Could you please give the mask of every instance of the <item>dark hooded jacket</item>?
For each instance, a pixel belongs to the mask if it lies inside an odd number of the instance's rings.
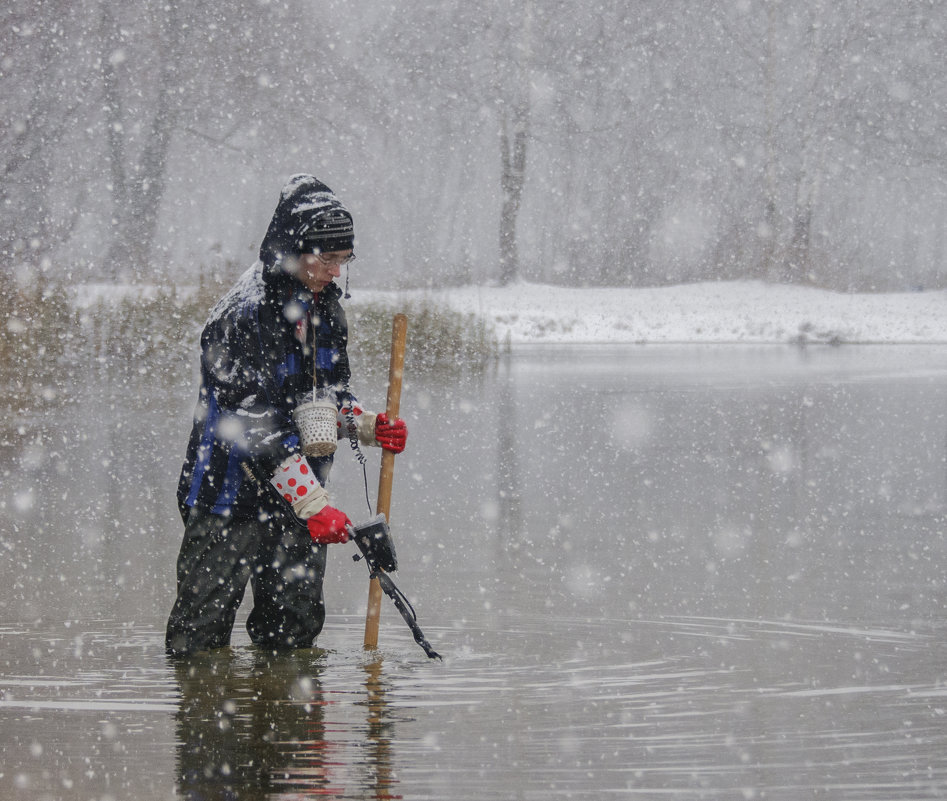
[[[264,483],[282,461],[299,450],[299,435],[291,413],[304,394],[312,392],[314,377],[319,388],[334,393],[338,404],[354,400],[348,389],[350,371],[347,353],[347,322],[339,300],[342,291],[332,283],[316,296],[284,269],[284,260],[294,252],[294,233],[316,213],[342,206],[328,188],[310,176],[294,176],[282,191],[278,205],[260,249],[260,259],[212,309],[201,336],[201,383],[194,421],[178,486],[178,503],[185,520],[191,507],[218,514],[253,515],[273,497]],[[331,456],[312,464],[324,483],[331,462]]]

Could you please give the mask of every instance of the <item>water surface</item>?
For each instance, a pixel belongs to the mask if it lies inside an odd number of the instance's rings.
[[[195,390],[190,386],[149,387],[89,383],[47,416],[15,421],[2,434],[0,606],[0,797],[14,799],[564,798],[917,799],[947,796],[947,404],[947,349],[934,347],[788,348],[581,348],[524,350],[484,376],[407,379],[401,406],[412,430],[409,450],[398,458],[391,514],[402,567],[396,575],[444,663],[427,661],[390,604],[384,608],[379,651],[360,647],[368,576],[347,545],[334,549],[327,583],[329,619],[316,649],[276,657],[252,649],[239,621],[232,648],[176,664],[165,660],[161,643],[180,531],[172,497]],[[353,518],[367,517],[361,471],[343,452],[329,490]],[[378,378],[360,392],[365,399],[384,397]],[[376,451],[368,471],[372,496],[377,482]]]

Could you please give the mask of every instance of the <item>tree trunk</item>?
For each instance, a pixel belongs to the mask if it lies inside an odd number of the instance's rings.
[[[812,204],[807,202],[796,209],[793,220],[791,237],[782,281],[790,283],[804,283],[809,279],[812,212]]]
[[[63,187],[55,183],[55,158],[62,149],[62,139],[75,125],[84,98],[77,96],[65,97],[62,88],[62,65],[69,55],[67,45],[56,32],[58,24],[71,24],[67,2],[43,3],[41,8],[19,10],[3,21],[10,29],[17,30],[19,24],[37,28],[31,38],[37,47],[7,52],[11,66],[11,99],[10,107],[6,108],[0,159],[0,208],[4,209],[0,223],[0,254],[3,270],[17,270],[20,278],[28,281],[72,231],[76,215],[54,214],[51,209],[50,196],[62,197]],[[27,104],[20,106],[13,99],[12,94],[30,98]],[[13,90],[15,78],[25,79],[28,74],[28,83]]]
[[[507,113],[503,116],[501,132],[501,189],[502,201],[499,228],[499,259],[500,267],[499,282],[503,287],[512,283],[519,277],[519,264],[516,227],[524,187],[529,117],[528,108],[522,103],[511,114]]]
[[[139,277],[153,259],[159,213],[165,190],[168,155],[177,118],[178,87],[176,62],[180,52],[181,29],[177,19],[177,4],[170,2],[161,9],[160,44],[156,95],[150,123],[142,127],[145,137],[136,163],[128,164],[126,132],[128,125],[123,112],[124,106],[118,84],[117,65],[112,63],[110,54],[120,50],[119,35],[108,12],[103,11],[104,34],[103,41],[102,77],[106,100],[106,119],[111,177],[113,231],[104,266],[106,274],[113,278],[127,280]]]
[[[517,222],[524,188],[530,120],[532,33],[533,0],[524,0],[522,19],[518,38],[509,43],[513,54],[513,81],[506,94],[507,100],[501,107],[500,134],[501,164],[501,214],[499,224],[499,284],[505,287],[518,279],[520,267],[517,243]]]

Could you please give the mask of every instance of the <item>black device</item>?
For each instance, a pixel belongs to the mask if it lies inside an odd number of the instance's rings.
[[[369,522],[348,526],[349,538],[355,542],[361,553],[353,555],[353,560],[358,561],[364,558],[368,565],[371,579],[378,579],[382,589],[391,599],[409,627],[417,643],[430,659],[441,659],[440,655],[433,649],[425,637],[417,622],[417,615],[407,598],[398,588],[387,573],[397,571],[397,557],[385,515],[379,514]]]
[[[378,514],[375,518],[367,522],[352,526],[349,530],[350,537],[356,544],[362,553],[362,557],[354,556],[355,562],[363,557],[367,560],[371,571],[381,569],[387,572],[395,572],[397,568],[397,559],[394,543],[390,535],[390,531],[384,514]]]

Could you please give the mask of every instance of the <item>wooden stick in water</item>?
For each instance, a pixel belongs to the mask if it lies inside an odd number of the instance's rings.
[[[389,421],[399,416],[404,361],[406,344],[407,320],[406,315],[398,313],[394,316],[393,320],[386,409]],[[376,579],[372,579],[370,583],[365,627],[364,644],[365,649],[377,649],[382,593],[380,582]],[[390,524],[390,507],[394,472],[395,454],[387,450],[382,451],[376,512],[383,513]]]

